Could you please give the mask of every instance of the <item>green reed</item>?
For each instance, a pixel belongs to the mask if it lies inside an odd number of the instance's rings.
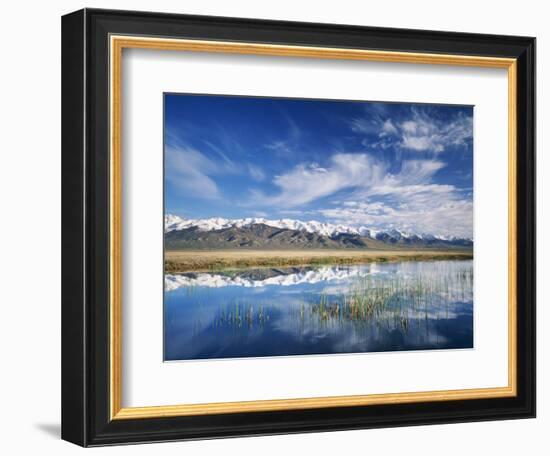
[[[264,304],[258,303],[243,302],[235,299],[231,304],[223,307],[219,310],[211,325],[216,328],[228,327],[239,328],[246,328],[250,329],[257,325],[259,327],[263,327],[264,324],[270,320],[270,313]]]
[[[425,271],[421,268],[409,271],[405,268],[402,273],[394,274],[367,275],[354,279],[344,291],[336,294],[311,292],[303,295],[300,303],[288,309],[291,324],[296,324],[303,328],[318,325],[323,326],[337,324],[372,325],[377,328],[396,329],[406,333],[414,325],[429,327],[430,320],[449,319],[449,313],[457,302],[472,301],[473,277],[473,268],[458,270],[451,267],[447,268],[442,264],[437,270],[429,269]],[[245,300],[235,299],[220,308],[212,324],[213,328],[260,329],[269,323],[273,304],[249,299]]]
[[[473,268],[463,271],[437,271],[437,274],[422,274],[422,271],[414,275],[395,275],[389,278],[368,275],[355,280],[344,293],[337,295],[320,294],[311,299],[309,305],[300,309],[300,319],[312,318],[322,323],[331,321],[365,323],[375,320],[379,324],[400,328],[406,332],[412,323],[410,318],[423,316],[426,323],[431,315],[438,320],[441,314],[448,318],[450,305],[470,299],[473,282]]]

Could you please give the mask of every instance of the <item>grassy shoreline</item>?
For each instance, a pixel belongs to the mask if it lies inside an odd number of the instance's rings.
[[[189,272],[194,271],[198,272],[217,271],[229,269],[252,267],[279,267],[306,266],[330,264],[357,264],[373,262],[420,261],[462,259],[473,259],[473,252],[469,250],[383,250],[373,251],[363,250],[210,250],[165,251],[165,269],[166,273]]]

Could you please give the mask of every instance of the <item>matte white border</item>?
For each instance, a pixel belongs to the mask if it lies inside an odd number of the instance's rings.
[[[423,65],[322,60],[124,49],[123,54],[123,254],[122,407],[381,393],[507,386],[507,333],[507,216],[507,70]],[[162,363],[162,299],[163,287],[162,232],[163,228],[162,171],[163,92],[182,92],[294,97],[466,104],[474,104],[474,236],[475,240],[474,279],[475,350],[460,350],[286,357]]]

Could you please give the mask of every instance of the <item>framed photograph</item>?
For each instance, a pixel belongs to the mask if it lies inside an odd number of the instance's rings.
[[[535,417],[535,38],[86,9],[62,17],[63,274],[62,301],[62,438],[82,446]]]

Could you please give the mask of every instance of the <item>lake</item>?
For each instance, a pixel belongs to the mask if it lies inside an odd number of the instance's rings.
[[[165,275],[164,323],[164,356],[166,361],[202,359],[377,352],[416,350],[473,348],[473,260],[454,260],[449,261],[408,261],[396,263],[370,263],[365,265],[250,269],[207,273],[199,272]]]

